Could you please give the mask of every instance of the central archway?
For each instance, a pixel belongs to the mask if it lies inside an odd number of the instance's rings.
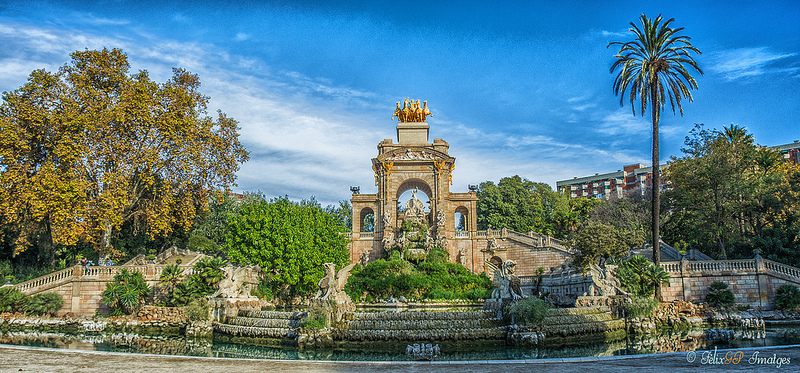
[[[408,179],[403,182],[398,188],[395,194],[395,199],[399,199],[402,194],[407,191],[416,188],[430,198],[434,197],[433,196],[432,189],[426,182],[420,179]]]

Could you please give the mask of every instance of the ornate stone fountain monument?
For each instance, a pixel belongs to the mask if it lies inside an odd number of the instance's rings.
[[[425,101],[407,99],[397,103],[394,115],[399,121],[396,126],[397,142],[387,138],[377,145],[379,155],[371,160],[377,192],[360,194],[360,187],[352,187],[352,232],[350,248],[350,261],[364,265],[381,257],[391,250],[399,249],[413,257],[422,255],[435,246],[444,249],[449,255],[449,260],[460,264],[475,273],[493,274],[495,270],[486,263],[504,263],[510,259],[517,264],[515,273],[522,279],[522,287],[529,286],[526,278],[535,275],[538,268],[555,268],[571,261],[575,252],[556,239],[532,232],[517,232],[507,229],[481,231],[477,230],[477,187],[471,186],[467,192],[451,192],[456,159],[449,155],[449,144],[439,137],[429,141],[430,126],[425,120],[432,115]],[[413,190],[413,197],[403,206],[398,205],[402,194]],[[429,198],[429,206],[425,205],[422,193]]]
[[[442,248],[450,254],[451,260],[458,260],[473,271],[482,272],[483,257],[473,257],[478,237],[468,233],[476,231],[476,210],[477,196],[475,192],[455,193],[449,191],[456,159],[448,154],[449,144],[440,138],[429,142],[429,126],[425,119],[432,115],[425,101],[406,99],[403,103],[398,102],[394,115],[399,121],[396,128],[398,143],[388,138],[378,144],[378,156],[372,159],[372,167],[375,173],[375,182],[378,192],[374,194],[353,194],[351,201],[353,205],[353,241],[351,249],[351,262],[370,261],[380,258],[384,252],[396,247],[410,248],[416,254],[435,245]],[[398,200],[403,193],[413,189],[413,197],[406,203],[405,210],[398,208]],[[370,233],[364,225],[365,217],[371,214],[374,218],[374,228]],[[429,212],[425,212],[425,205],[416,195],[421,192],[430,198]],[[463,217],[463,230],[456,231],[456,213]]]

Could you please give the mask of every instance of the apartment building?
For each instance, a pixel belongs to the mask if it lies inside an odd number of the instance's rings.
[[[781,154],[785,160],[792,161],[790,162],[800,163],[800,140],[796,140],[792,143],[770,147],[774,150]]]
[[[588,198],[621,198],[633,193],[644,195],[652,186],[652,167],[647,167],[642,164],[625,165],[622,170],[610,173],[601,174],[597,173],[593,176],[589,176],[559,181],[556,183],[558,191],[566,191],[573,198],[583,197]],[[792,143],[770,147],[772,149],[781,154],[785,160],[793,162],[800,163],[800,140]],[[662,164],[660,168],[665,169],[666,164]]]
[[[642,196],[652,185],[652,167],[641,164],[624,165],[623,169],[614,172],[578,178],[578,177],[568,180],[557,181],[557,189],[561,191],[566,191],[571,197],[600,198],[606,199],[613,198],[621,198],[626,196],[630,193],[638,193]]]

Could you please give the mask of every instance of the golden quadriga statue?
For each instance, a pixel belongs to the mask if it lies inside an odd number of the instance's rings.
[[[397,117],[400,122],[425,122],[427,117],[432,115],[427,106],[427,101],[423,101],[422,105],[420,105],[420,99],[415,101],[408,98],[404,100],[402,108],[399,101],[397,102],[397,106],[392,118]]]

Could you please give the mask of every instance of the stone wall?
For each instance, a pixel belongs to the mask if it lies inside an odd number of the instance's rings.
[[[146,306],[148,305],[140,307],[142,308],[137,312],[136,317],[141,321],[152,321],[157,320],[174,323],[187,323],[188,319],[182,307],[166,307]]]
[[[770,309],[774,307],[774,299],[777,289],[781,286],[787,284],[800,286],[800,269],[757,257],[749,260],[701,261],[684,261],[664,264],[665,268],[671,277],[668,285],[662,286],[662,293],[665,301],[681,300],[688,301],[704,301],[711,284],[716,281],[727,283],[734,296],[737,304],[748,305],[755,308]]]
[[[142,273],[146,283],[152,288],[157,286],[162,272],[166,265],[147,264],[149,265],[113,266],[95,266],[85,267],[79,265],[59,271],[28,281],[15,285],[16,288],[25,294],[30,295],[47,292],[59,294],[64,301],[64,305],[57,315],[63,315],[69,313],[79,316],[92,316],[98,312],[102,314],[107,311],[107,307],[102,301],[102,293],[106,288],[106,284],[113,281],[114,276],[124,269],[134,272]],[[249,270],[246,275],[245,283],[258,283],[258,275],[255,270]],[[183,265],[185,277],[193,274],[193,268]]]

